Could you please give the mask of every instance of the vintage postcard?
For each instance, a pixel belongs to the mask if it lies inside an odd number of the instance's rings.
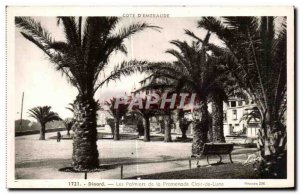
[[[11,189],[26,188],[110,189],[192,189],[215,188],[295,188],[294,78],[294,6],[278,7],[119,7],[22,7],[7,6],[7,15],[7,187]]]

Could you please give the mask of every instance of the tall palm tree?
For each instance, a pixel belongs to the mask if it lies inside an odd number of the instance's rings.
[[[266,178],[271,177],[286,177],[286,167],[282,166],[286,163],[286,129],[285,125],[282,121],[286,110],[286,95],[287,69],[286,52],[287,48],[286,35],[286,17],[281,17],[277,18],[271,17],[225,17],[221,18],[205,17],[198,22],[199,26],[208,30],[217,35],[227,47],[223,48],[212,45],[211,46],[220,51],[225,53],[223,61],[228,69],[238,82],[240,88],[244,90],[252,100],[256,102],[257,107],[261,120],[261,129],[259,132],[259,148],[263,159],[261,163],[261,176]]]
[[[74,120],[71,118],[66,118],[68,119],[64,119],[63,122],[65,127],[67,131],[67,134],[69,137],[70,133],[70,132],[74,124]]]
[[[30,108],[28,114],[32,117],[34,118],[40,123],[41,127],[40,132],[40,136],[39,140],[45,140],[46,126],[46,125],[49,122],[62,120],[61,119],[58,115],[58,114],[52,111],[51,110],[51,106],[37,106],[39,107],[35,107],[31,109]]]
[[[165,103],[164,109],[160,108],[161,101],[154,104],[152,104],[148,110],[141,110],[144,112],[152,116],[149,117],[156,116],[157,118],[162,115],[163,119],[163,122],[161,122],[161,125],[164,125],[161,130],[163,130],[164,136],[164,142],[172,142],[172,138],[171,133],[173,119],[172,121],[172,115],[174,108],[170,109],[170,104],[169,102]],[[167,98],[168,98],[172,97],[173,91],[167,89],[166,86],[169,82],[169,80],[164,79],[163,82],[160,78],[159,83],[156,83],[157,80],[152,79],[150,83],[147,84],[149,77],[144,79],[140,82],[143,86],[134,92],[137,93],[141,91],[146,91],[146,93],[153,92],[155,91],[155,94],[160,95],[162,96],[163,92],[167,92]],[[142,99],[145,105],[146,99],[147,98],[143,98],[145,99]]]
[[[214,56],[219,58],[219,63],[221,64],[216,64],[219,70],[214,72],[218,78],[210,85],[211,91],[209,95],[209,100],[211,103],[212,108],[211,117],[212,117],[211,122],[211,141],[216,142],[225,142],[224,132],[223,125],[224,127],[223,119],[224,121],[223,115],[224,111],[223,110],[223,102],[228,102],[228,96],[241,95],[244,97],[244,93],[241,92],[237,85],[237,82],[233,76],[227,71],[226,71],[225,67],[222,62],[224,57],[227,55],[223,51],[208,42],[208,49],[212,52]],[[186,34],[200,42],[203,41],[191,31],[185,30]]]
[[[142,118],[143,122],[144,132],[144,140],[145,142],[149,142],[151,140],[150,133],[150,118],[154,116],[158,113],[158,104],[151,104],[148,109],[145,108],[146,100],[148,99],[144,98],[141,98],[142,104],[143,104],[143,108],[141,108],[138,106],[133,106],[131,111],[130,111],[131,113],[136,115],[138,118]]]
[[[209,95],[209,101],[211,102],[212,110],[211,117],[212,115],[211,124],[211,128],[210,141],[215,142],[225,142],[224,132],[223,125],[224,127],[223,120],[223,112],[224,114],[223,107],[223,102],[227,102],[228,98],[228,95],[232,93],[236,87],[236,82],[234,78],[228,74],[225,74],[225,71],[216,71],[215,74],[218,74],[218,79],[211,83],[211,91]],[[214,56],[220,58],[224,57],[222,52],[221,52],[217,49],[215,49],[211,46],[208,48],[212,51]],[[203,41],[191,31],[185,29],[185,33],[196,40],[200,42]],[[223,68],[220,66],[219,64],[219,68]]]
[[[204,145],[207,141],[207,134],[209,126],[207,103],[209,95],[212,91],[214,85],[218,80],[220,76],[219,71],[223,69],[219,65],[218,57],[216,57],[212,54],[209,54],[207,45],[209,44],[210,33],[207,33],[204,40],[197,38],[200,40],[195,41],[190,45],[186,42],[178,41],[180,40],[171,41],[171,44],[175,45],[179,50],[171,49],[167,50],[166,52],[174,56],[176,60],[173,62],[160,62],[148,64],[148,71],[151,75],[145,79],[152,80],[145,88],[162,88],[169,89],[169,91],[180,92],[196,93],[198,101],[199,109],[198,108],[199,113],[196,113],[194,119],[194,135],[192,147],[192,154],[201,154]]]
[[[115,107],[116,102],[117,100],[116,98],[112,98],[111,100],[106,102],[106,106],[107,104],[109,107],[109,112],[114,119],[114,135],[113,133],[114,140],[120,140],[120,135],[119,128],[120,122],[122,118],[123,117],[127,114],[128,110],[128,108],[129,104],[125,104],[123,103],[118,105],[118,107]]]
[[[73,161],[72,165],[75,170],[79,171],[97,168],[99,164],[97,145],[96,114],[97,104],[94,99],[95,92],[102,86],[112,80],[121,78],[120,72],[113,71],[108,77],[101,76],[108,65],[111,56],[114,51],[119,51],[126,54],[127,50],[124,40],[136,33],[148,29],[159,29],[159,27],[149,25],[146,23],[135,23],[123,28],[118,29],[120,21],[119,17],[88,17],[84,18],[80,17],[57,17],[58,24],[63,26],[65,37],[65,41],[55,41],[50,34],[40,23],[33,19],[28,17],[15,17],[16,26],[20,28],[23,36],[42,50],[55,65],[57,70],[62,72],[73,86],[77,88],[78,94],[74,102],[74,117],[75,121],[74,125],[73,150]],[[129,62],[123,62],[117,67],[122,67]],[[131,61],[130,64],[135,64],[137,61]]]

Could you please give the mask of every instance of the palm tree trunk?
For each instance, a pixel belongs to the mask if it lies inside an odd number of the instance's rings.
[[[200,114],[199,118],[195,119],[194,122],[194,133],[192,147],[192,154],[201,154],[203,150],[204,144],[207,143],[207,139],[208,127],[208,114],[207,105],[206,101],[202,101],[200,104]]]
[[[213,122],[212,119],[212,115],[210,114],[208,114],[208,120],[209,118],[208,123],[208,142],[213,142],[213,135],[212,122]]]
[[[150,122],[149,117],[144,117],[144,120],[143,118],[145,128],[144,135],[144,141],[146,142],[150,141]]]
[[[182,137],[182,139],[186,139],[187,137],[186,133],[188,129],[188,124],[184,123],[183,119],[181,117],[179,120],[179,125],[182,135],[181,139]]]
[[[115,126],[114,121],[113,119],[107,119],[106,121],[109,126],[110,127],[112,136],[114,137]]]
[[[258,171],[261,178],[281,178],[283,179],[287,177],[287,153],[286,148],[287,138],[285,130],[273,130],[274,126],[267,124],[262,124],[262,130],[259,131],[258,140],[258,145],[262,159],[258,167]]]
[[[212,136],[211,140],[214,142],[225,142],[225,139],[223,129],[223,101],[221,97],[216,94],[212,96]]]
[[[180,138],[185,139],[187,138],[186,133],[188,129],[188,126],[184,119],[185,119],[184,117],[184,113],[183,113],[179,111],[178,115],[179,127],[181,131],[182,135],[182,137]]]
[[[186,131],[188,130],[182,130],[182,137],[180,138],[184,139],[187,139]]]
[[[94,169],[99,166],[99,160],[98,158],[99,154],[97,148],[97,138],[96,119],[96,115],[97,105],[95,101],[92,97],[81,96],[77,96],[77,97],[74,103],[74,117],[75,121],[74,125],[73,148],[72,165],[75,171],[84,171]]]
[[[209,126],[208,137],[208,142],[213,142],[214,141],[213,138],[213,133],[212,128],[213,127]]]
[[[137,124],[137,128],[138,134],[139,136],[143,136],[144,135],[144,131],[145,129],[143,124],[143,120],[139,119],[138,118]]]
[[[160,122],[160,126],[161,130],[160,133],[164,134],[165,132],[165,121],[163,120],[161,121]]]
[[[114,140],[120,140],[119,128],[120,120],[119,119],[115,119],[115,125],[114,136]]]
[[[171,131],[171,115],[172,114],[168,113],[167,114],[165,117],[165,129],[164,138],[164,142],[172,142]]]
[[[41,124],[40,135],[39,140],[45,140],[45,124]]]

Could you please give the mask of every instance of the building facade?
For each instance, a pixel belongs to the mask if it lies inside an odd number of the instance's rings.
[[[248,137],[253,138],[257,137],[258,129],[259,131],[260,122],[261,121],[253,119],[247,120],[248,119],[243,119],[243,117],[246,113],[250,113],[255,106],[254,102],[249,102],[240,98],[230,98],[227,103],[223,103],[224,120],[224,124],[223,128],[225,137],[240,136]],[[175,124],[176,122],[174,132],[179,133],[181,133],[179,126],[179,123],[176,119]],[[187,130],[187,135],[193,135],[193,124],[191,124],[188,131]],[[192,113],[188,111],[185,115],[185,117],[192,120]],[[211,111],[211,104],[208,104],[208,109],[210,113]]]
[[[228,103],[224,103],[224,136],[242,136],[253,137],[257,137],[257,135],[259,128],[260,121],[255,119],[249,119],[251,120],[243,119],[244,115],[251,112],[255,105],[252,100],[251,102],[238,98],[232,98],[228,100]]]

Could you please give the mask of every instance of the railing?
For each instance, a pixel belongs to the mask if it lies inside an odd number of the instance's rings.
[[[94,179],[101,178],[96,175],[103,175],[103,172],[110,173],[111,171],[111,174],[110,178],[115,179],[123,179],[137,177],[141,176],[148,175],[155,173],[165,173],[173,171],[188,170],[193,170],[193,168],[196,168],[200,166],[205,167],[210,165],[206,163],[206,162],[205,158],[200,160],[199,161],[199,166],[197,162],[197,161],[191,158],[187,158],[185,159],[181,159],[177,161],[165,161],[159,162],[141,163],[139,166],[139,171],[132,171],[133,168],[137,169],[136,168],[136,164],[123,164],[113,165],[117,168],[102,171],[98,172],[83,172],[81,177],[85,179]],[[171,162],[172,163],[176,163],[180,162],[180,167],[175,168],[177,169],[169,168],[173,165],[166,165],[166,169],[165,167],[164,170],[153,171],[149,171],[149,166],[147,165],[163,165]],[[113,172],[110,170],[114,170],[114,172]],[[106,179],[102,177],[101,179]],[[215,158],[212,160],[216,160]]]

